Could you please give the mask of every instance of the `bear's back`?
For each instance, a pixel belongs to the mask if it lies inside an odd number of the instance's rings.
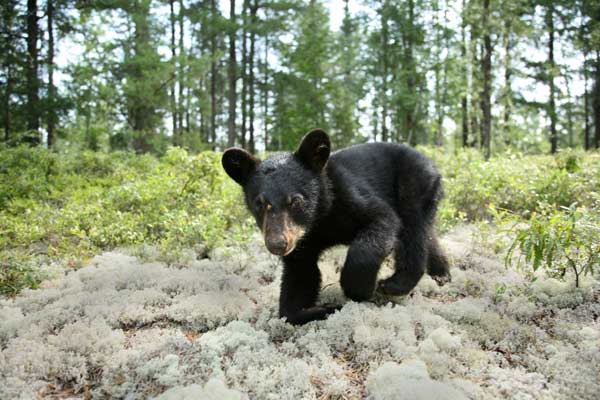
[[[355,145],[332,153],[329,163],[331,169],[343,169],[347,178],[342,182],[338,182],[346,185],[353,184],[367,185],[372,190],[373,194],[385,199],[388,203],[397,206],[401,196],[418,197],[431,186],[431,182],[439,177],[433,161],[413,148],[402,144],[377,142]]]

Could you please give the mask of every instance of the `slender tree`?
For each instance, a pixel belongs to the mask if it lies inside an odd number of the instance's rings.
[[[255,83],[255,73],[254,69],[255,57],[256,33],[257,19],[257,13],[259,6],[258,0],[254,0],[254,1],[250,8],[250,45],[248,69],[249,99],[249,143],[248,148],[251,153],[255,153],[254,119],[255,117],[255,91],[254,87]]]
[[[558,140],[556,128],[557,118],[555,100],[555,69],[554,48],[555,34],[554,11],[554,5],[552,1],[549,1],[546,11],[545,20],[548,36],[548,45],[547,78],[549,89],[548,113],[550,120],[550,137],[551,153],[554,154],[557,150],[557,144]]]
[[[243,0],[242,18],[243,22],[242,31],[242,51],[241,74],[242,85],[241,96],[241,112],[242,116],[241,127],[241,144],[243,148],[247,148],[246,137],[247,139],[247,126],[248,104],[248,74],[247,70],[248,62],[248,46],[247,41],[249,25],[248,17],[247,16],[250,5],[250,0]]]
[[[235,0],[230,0],[229,35],[229,53],[228,76],[229,89],[228,100],[229,105],[228,114],[228,139],[227,143],[228,147],[234,146],[236,133],[236,108],[237,104],[236,95],[237,70],[236,55],[236,36],[237,30],[235,8]]]
[[[13,119],[13,104],[12,99],[14,91],[16,80],[15,66],[17,57],[15,44],[16,40],[16,35],[14,31],[16,15],[16,5],[14,1],[7,1],[1,5],[3,26],[2,39],[1,56],[3,60],[2,65],[5,78],[3,96],[3,118],[4,140],[8,143],[11,138]]]
[[[388,141],[388,128],[387,124],[388,114],[388,100],[387,98],[388,92],[389,56],[389,36],[388,13],[389,4],[388,0],[385,0],[382,4],[380,11],[381,25],[381,43],[382,55],[381,59],[382,67],[382,84],[381,88],[380,101],[382,109],[381,114],[381,141]]]
[[[460,44],[461,64],[461,81],[462,83],[461,106],[462,146],[464,147],[468,146],[469,131],[468,102],[467,94],[468,92],[468,74],[467,63],[466,30],[467,23],[466,16],[466,0],[462,0],[461,19],[461,40]]]
[[[171,56],[171,63],[172,73],[170,89],[170,103],[172,118],[172,133],[173,145],[175,146],[179,145],[178,118],[178,112],[176,104],[176,81],[175,77],[177,66],[176,28],[176,21],[174,7],[175,0],[169,0],[170,18],[170,26],[171,34],[170,38]]]
[[[27,0],[27,66],[26,70],[27,82],[27,106],[28,110],[27,117],[27,129],[33,134],[27,137],[31,144],[40,144],[40,139],[39,135],[40,121],[39,90],[39,85],[38,66],[39,62],[38,55],[38,37],[39,33],[38,20],[38,9],[36,0]]]
[[[55,141],[55,135],[56,113],[55,108],[56,88],[54,82],[54,44],[54,15],[55,9],[53,0],[47,0],[47,6],[46,13],[47,21],[48,43],[47,68],[48,68],[48,86],[47,129],[47,142],[48,148],[52,148]]]
[[[186,82],[186,75],[185,75],[187,59],[186,58],[186,51],[184,43],[185,29],[184,19],[185,13],[185,9],[183,0],[179,0],[179,12],[178,16],[179,32],[179,44],[178,83],[178,92],[177,111],[178,117],[179,141],[181,145],[184,128],[184,97]],[[189,128],[189,124],[186,128]]]
[[[594,79],[594,83],[592,95],[593,118],[594,124],[594,148],[600,148],[600,49],[596,49],[595,54],[595,58]]]
[[[584,101],[584,149],[589,150],[591,145],[590,134],[589,107],[590,109],[589,101],[588,74],[589,76],[588,67],[588,54],[587,47],[584,43],[584,47],[583,56],[584,56],[583,63],[584,87],[584,95],[583,93]]]
[[[217,38],[216,29],[212,27],[210,40],[211,62],[211,81],[210,85],[211,107],[211,113],[210,136],[211,147],[214,151],[216,144],[216,133],[217,95]],[[210,4],[211,14],[211,23],[216,24],[217,9],[215,0],[211,0]]]
[[[483,34],[483,51],[482,66],[483,86],[481,96],[482,124],[482,139],[481,146],[484,151],[485,158],[489,159],[491,151],[491,129],[492,125],[491,104],[492,62],[491,64],[492,52],[490,17],[490,0],[483,0],[483,15],[482,22],[484,31]]]

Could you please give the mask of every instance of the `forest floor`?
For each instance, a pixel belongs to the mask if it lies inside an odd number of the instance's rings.
[[[39,290],[25,290],[14,299],[0,300],[0,398],[82,398],[241,399],[500,399],[596,399],[600,389],[600,277],[584,277],[581,288],[528,271],[504,267],[501,255],[491,249],[501,236],[473,226],[459,226],[444,236],[442,242],[452,260],[452,282],[441,288],[427,275],[409,297],[392,299],[378,296],[370,303],[346,302],[337,281],[346,249],[335,248],[322,257],[323,289],[320,301],[345,303],[343,308],[325,320],[294,327],[277,318],[278,291],[281,268],[277,259],[267,254],[258,238],[242,249],[220,248],[199,261],[192,251],[183,254],[179,262],[170,266],[158,261],[158,252],[152,247],[110,252],[94,257],[90,266],[67,273],[59,264],[44,267],[56,277],[43,283]],[[381,276],[391,272],[388,262]]]

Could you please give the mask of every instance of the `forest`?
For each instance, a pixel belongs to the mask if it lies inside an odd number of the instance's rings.
[[[600,32],[600,1],[582,0],[3,0],[0,4],[0,330],[0,398],[47,399],[360,399],[379,400],[596,399],[600,389]],[[426,274],[406,297],[377,293],[370,301],[356,302],[346,298],[339,281],[348,248],[338,245],[320,255],[321,290],[318,303],[341,306],[326,319],[295,327],[277,313],[283,261],[269,253],[239,187],[222,168],[223,150],[236,145],[261,159],[296,149],[306,132],[321,127],[330,136],[332,151],[367,142],[389,142],[410,145],[434,161],[441,174],[444,194],[434,222],[450,264],[451,281],[441,285]],[[393,259],[384,260],[379,278],[393,273]]]
[[[500,2],[482,1],[293,1],[148,1],[30,1],[2,2],[1,63],[3,141],[8,147],[21,143],[41,144],[57,150],[73,147],[95,150],[122,149],[163,154],[169,145],[185,147],[193,152],[239,145],[253,152],[290,149],[310,127],[321,127],[330,133],[337,148],[370,140],[433,145],[447,148],[478,147],[487,155],[510,147],[528,152],[553,152],[565,148],[597,148],[600,144],[600,6],[594,1],[513,0]]]

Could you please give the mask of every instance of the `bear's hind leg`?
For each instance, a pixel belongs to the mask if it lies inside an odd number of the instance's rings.
[[[451,275],[449,271],[449,263],[445,254],[441,248],[438,240],[435,234],[431,233],[428,239],[428,249],[427,272],[437,283],[440,287],[451,281]]]

